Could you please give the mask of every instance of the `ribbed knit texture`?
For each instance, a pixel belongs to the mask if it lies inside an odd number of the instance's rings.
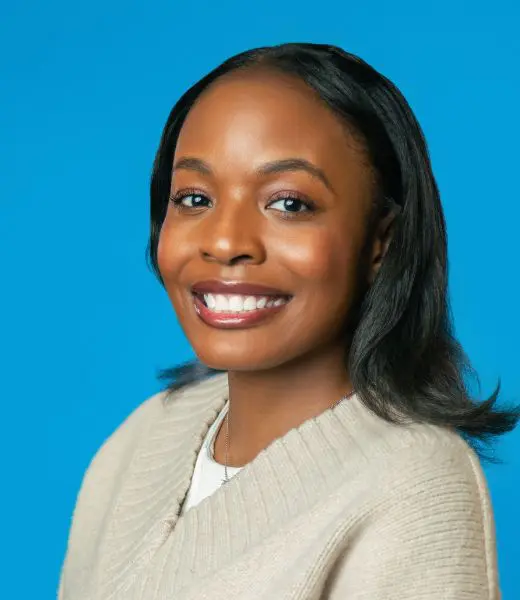
[[[172,394],[159,393],[140,405],[100,448],[86,472],[76,503],[60,583],[59,600],[395,600],[500,600],[493,514],[485,478],[476,455],[455,432],[425,424],[392,425],[372,414],[356,396],[320,414],[272,442],[226,484],[181,516],[179,510],[188,490],[197,455],[207,431],[226,401],[228,390],[227,374],[220,375]]]

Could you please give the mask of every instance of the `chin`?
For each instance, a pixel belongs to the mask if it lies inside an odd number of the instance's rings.
[[[226,371],[258,371],[272,369],[278,367],[287,361],[286,357],[267,354],[262,355],[249,351],[242,351],[238,348],[227,352],[210,350],[207,347],[203,349],[194,348],[198,360],[210,368]]]

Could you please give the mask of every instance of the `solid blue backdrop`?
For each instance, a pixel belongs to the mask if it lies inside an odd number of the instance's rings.
[[[445,208],[449,234],[451,297],[457,332],[482,379],[482,395],[489,394],[501,376],[503,400],[519,399],[518,234],[520,207],[518,190],[519,16],[513,2],[469,3],[440,0],[429,7],[417,2],[258,2],[100,2],[77,3],[27,0],[3,6],[0,35],[1,65],[0,247],[2,259],[1,342],[2,451],[5,571],[2,597],[54,599],[72,511],[83,473],[98,446],[140,402],[159,389],[155,370],[193,357],[164,292],[145,266],[144,253],[148,231],[148,181],[163,122],[175,100],[193,82],[230,55],[250,47],[289,41],[333,42],[362,56],[396,83],[411,103],[426,133]],[[515,431],[498,446],[506,465],[486,467],[496,515],[500,573],[504,600],[519,598],[520,431]]]

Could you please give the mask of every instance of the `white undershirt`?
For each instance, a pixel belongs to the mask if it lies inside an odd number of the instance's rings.
[[[208,430],[197,458],[191,483],[186,499],[181,509],[181,514],[215,492],[222,484],[225,477],[225,467],[214,460],[214,445],[216,434],[229,408],[229,401],[227,401],[224,407]],[[228,477],[231,478],[244,467],[232,467],[228,466]]]

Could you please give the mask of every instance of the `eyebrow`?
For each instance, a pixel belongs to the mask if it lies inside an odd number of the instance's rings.
[[[322,169],[305,159],[299,158],[288,158],[266,162],[255,170],[256,174],[265,176],[267,175],[291,171],[305,171],[315,178],[319,179],[330,191],[334,191],[329,180]],[[173,167],[173,172],[180,169],[193,170],[205,175],[213,175],[212,169],[208,163],[201,159],[193,157],[184,157],[177,160]]]

